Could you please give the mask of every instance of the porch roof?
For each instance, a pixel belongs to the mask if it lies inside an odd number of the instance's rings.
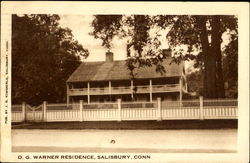
[[[77,82],[98,81],[102,81],[123,80],[130,80],[131,78],[130,72],[127,68],[126,62],[127,61],[123,60],[122,61],[104,62],[106,61],[92,62],[83,62],[73,73],[66,82]],[[182,61],[179,65],[173,62],[170,65],[171,59],[170,57],[169,59],[165,59],[162,64],[165,68],[166,72],[162,74],[161,73],[156,71],[156,67],[154,64],[152,67],[144,66],[146,67],[137,68],[134,70],[135,78],[137,79],[156,78],[177,77],[182,75],[182,72],[184,67],[184,63]]]

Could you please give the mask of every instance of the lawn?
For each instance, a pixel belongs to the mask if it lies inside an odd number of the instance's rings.
[[[168,120],[166,121],[124,121],[120,122],[116,121],[95,121],[73,122],[35,122],[17,123],[13,123],[12,125],[12,129],[143,129],[141,130],[150,129],[163,129],[161,130],[168,129],[236,129],[238,125],[238,121],[236,120]]]

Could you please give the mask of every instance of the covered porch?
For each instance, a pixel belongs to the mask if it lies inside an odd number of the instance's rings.
[[[97,102],[98,98],[100,102],[111,101],[115,101],[119,98],[121,98],[125,101],[146,101],[153,102],[157,97],[161,97],[162,99],[177,100],[182,100],[183,92],[187,92],[187,86],[185,81],[183,77],[174,77],[176,78],[154,79],[133,80],[115,81],[109,81],[89,82],[67,83],[67,104],[74,102],[74,100],[85,100],[89,105],[92,101]]]

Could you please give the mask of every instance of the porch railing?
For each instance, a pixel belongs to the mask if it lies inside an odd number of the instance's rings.
[[[109,94],[128,94],[132,93],[131,88],[131,86],[125,86],[121,87],[111,87],[111,91],[109,88],[110,87],[104,87],[100,88],[98,87],[94,88],[90,88],[89,91],[90,95],[94,95]],[[164,85],[152,85],[152,93],[163,92],[177,92],[180,90],[179,85],[180,84],[168,84]],[[88,89],[86,88],[72,88],[74,89],[69,89],[69,95],[71,96],[84,95],[88,95]],[[148,85],[143,85],[145,86],[139,85],[141,86],[135,86],[132,88],[136,88],[136,93],[149,93],[150,91],[150,86]]]

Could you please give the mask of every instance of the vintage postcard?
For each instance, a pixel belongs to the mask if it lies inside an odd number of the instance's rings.
[[[249,161],[249,21],[249,4],[242,2],[82,2],[6,2],[1,3],[1,135],[0,157],[2,162],[191,162],[218,162],[245,163]]]

